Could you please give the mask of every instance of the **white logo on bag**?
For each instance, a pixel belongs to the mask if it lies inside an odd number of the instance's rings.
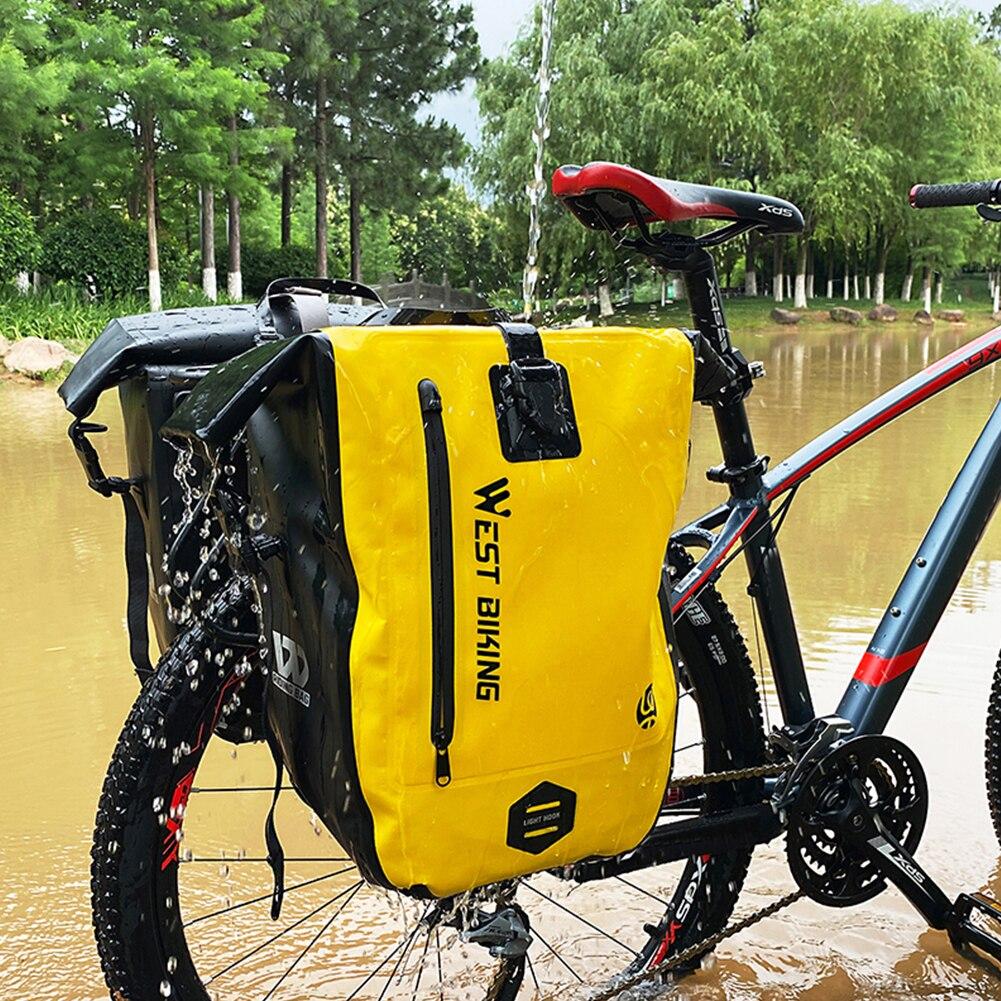
[[[272,674],[273,683],[281,690],[308,708],[310,704],[310,694],[303,689],[309,678],[309,668],[303,647],[293,640],[277,631],[273,631],[273,642],[275,657],[275,670]]]

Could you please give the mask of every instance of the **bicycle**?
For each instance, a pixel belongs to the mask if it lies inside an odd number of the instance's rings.
[[[661,590],[674,618],[682,710],[677,739],[673,774],[656,825],[635,849],[444,899],[410,900],[374,892],[344,853],[285,855],[275,841],[274,809],[282,783],[279,769],[262,856],[220,852],[217,838],[196,854],[186,847],[192,812],[225,829],[249,799],[234,784],[241,768],[224,762],[202,781],[203,758],[212,733],[247,742],[266,736],[250,681],[269,655],[257,630],[247,529],[246,480],[238,436],[202,491],[191,487],[181,527],[201,524],[208,542],[202,564],[216,566],[215,585],[168,573],[182,599],[172,618],[183,626],[142,689],[116,748],[101,797],[92,856],[93,905],[99,953],[111,996],[135,1000],[158,997],[206,998],[222,987],[235,997],[276,996],[312,948],[322,953],[331,927],[357,937],[338,951],[308,990],[340,997],[410,995],[512,997],[531,983],[540,994],[584,979],[585,969],[559,949],[568,933],[556,918],[596,936],[586,959],[603,977],[593,998],[610,998],[634,986],[691,971],[723,939],[804,896],[836,908],[861,903],[894,883],[933,927],[947,930],[956,948],[972,947],[1001,963],[1000,905],[978,894],[949,900],[914,858],[928,810],[928,792],[919,760],[908,747],[882,733],[1001,495],[1001,403],[994,410],[922,542],[834,714],[819,717],[813,706],[776,539],[798,489],[812,473],[890,421],[1001,357],[1001,329],[991,330],[902,383],[773,467],[755,450],[744,401],[763,371],[732,346],[710,249],[753,229],[772,235],[799,232],[803,220],[795,205],[777,198],[662,180],[619,165],[599,163],[557,170],[553,192],[588,227],[606,230],[620,247],[683,276],[695,326],[696,398],[713,411],[724,461],[706,475],[728,491],[728,500],[672,534]],[[736,624],[714,584],[738,555],[743,555],[784,724],[765,734],[755,672]],[[797,891],[728,926],[755,847],[784,835]],[[977,205],[983,218],[1000,221],[1001,181],[916,187],[910,195],[914,206]],[[275,877],[268,890],[233,903],[233,890],[186,890],[187,874],[215,865],[224,884],[237,872],[269,864]],[[1001,838],[1001,660],[989,704],[987,790],[995,829]],[[277,918],[286,896],[322,892],[318,904],[265,939],[243,940],[247,915],[267,909]],[[94,489],[125,494],[134,483],[107,477],[79,441],[90,430],[77,415],[75,439]],[[606,927],[608,894],[630,894],[620,924],[643,929],[631,940]],[[722,220],[727,225],[699,237],[650,229],[697,219]],[[267,951],[299,929],[307,946],[264,968]],[[202,806],[229,792],[242,798],[223,819]],[[228,525],[229,549],[212,541],[208,506]],[[399,930],[383,941],[375,927],[395,914]],[[306,866],[287,886],[283,865]],[[251,785],[244,792],[268,794],[271,786]],[[363,899],[367,915],[350,924]]]

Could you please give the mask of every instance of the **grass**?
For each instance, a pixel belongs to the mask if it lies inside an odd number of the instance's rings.
[[[137,296],[107,301],[86,302],[71,290],[58,287],[35,295],[21,295],[13,291],[0,293],[0,334],[13,339],[31,336],[60,341],[75,353],[80,353],[115,317],[146,312],[149,306],[143,297]],[[635,303],[617,308],[614,317],[601,321],[594,306],[589,313],[590,319],[603,324],[638,324],[662,326],[690,326],[692,321],[685,300],[662,306],[657,303]],[[736,297],[725,300],[724,305],[730,327],[737,332],[752,332],[777,329],[770,313],[777,304],[763,296],[749,299]],[[986,327],[991,324],[991,307],[984,282],[960,280],[956,285],[963,293],[963,302],[956,302],[956,290],[950,285],[943,304],[933,306],[933,314],[939,309],[960,308],[966,311],[968,322]],[[810,301],[810,309],[804,312],[801,326],[826,320],[826,311],[832,307],[846,305],[866,315],[872,302],[817,298]],[[198,289],[188,289],[168,293],[164,308],[209,304]],[[583,306],[544,311],[546,320],[567,323],[583,314]],[[920,301],[904,302],[892,299],[887,302],[898,309],[901,321],[908,321],[921,305]],[[780,306],[791,309],[791,300],[786,300]]]
[[[12,340],[32,336],[59,341],[76,354],[94,340],[111,320],[119,316],[148,312],[148,302],[143,296],[137,296],[105,301],[87,302],[70,290],[57,288],[37,294],[22,295],[14,291],[0,293],[0,334]],[[207,305],[207,301],[201,293],[179,291],[167,296],[164,308],[197,305]]]

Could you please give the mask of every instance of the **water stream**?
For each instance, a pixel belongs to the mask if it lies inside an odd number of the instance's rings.
[[[532,177],[525,189],[529,200],[529,221],[528,248],[523,279],[524,314],[530,317],[537,310],[536,293],[539,276],[538,257],[541,232],[541,206],[549,184],[544,174],[544,160],[545,142],[549,134],[548,118],[551,80],[550,67],[555,11],[555,0],[541,0],[541,42],[539,67],[537,80],[538,88],[535,110],[535,121],[532,131],[532,141],[535,152]]]

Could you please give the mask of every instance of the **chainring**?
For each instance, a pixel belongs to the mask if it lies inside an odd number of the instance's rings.
[[[913,751],[896,739],[881,735],[866,735],[846,740],[820,759],[807,776],[790,810],[786,847],[791,872],[799,887],[812,899],[827,906],[846,907],[867,901],[880,893],[887,885],[874,863],[839,834],[839,825],[844,823],[845,809],[852,799],[861,794],[892,835],[912,854],[916,849],[924,829],[928,808],[928,790],[923,768]]]

